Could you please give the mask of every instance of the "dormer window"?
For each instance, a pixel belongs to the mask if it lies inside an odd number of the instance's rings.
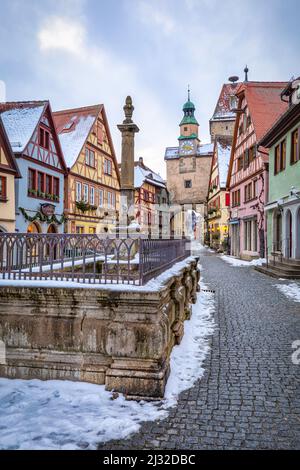
[[[237,108],[237,99],[235,95],[231,95],[229,100],[230,110],[233,110]]]

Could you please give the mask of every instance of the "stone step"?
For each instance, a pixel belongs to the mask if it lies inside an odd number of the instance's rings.
[[[298,273],[300,274],[300,266],[294,265],[296,264],[291,264],[283,262],[276,261],[275,264],[274,264],[273,261],[269,262],[269,266],[272,267],[276,269],[276,268],[287,271],[287,272]]]
[[[279,278],[294,279],[300,279],[300,272],[289,272],[283,269],[275,267],[271,265],[270,264],[267,268],[266,263],[265,265],[259,266],[255,266],[255,270],[275,278]]]

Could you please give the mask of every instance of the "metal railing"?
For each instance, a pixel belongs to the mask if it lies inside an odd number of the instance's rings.
[[[141,237],[129,238],[112,238],[94,234],[38,234],[16,233],[0,233],[0,279],[17,280],[47,280],[70,281],[93,284],[126,284],[143,285],[149,280],[191,254],[188,239],[145,239]]]
[[[269,254],[269,247],[267,247],[267,256],[266,254],[267,261],[267,265],[270,264],[274,266],[276,266],[276,262],[282,263],[283,258],[287,258],[291,257],[291,240],[288,236],[288,238],[283,239],[273,242],[272,243],[270,257]]]

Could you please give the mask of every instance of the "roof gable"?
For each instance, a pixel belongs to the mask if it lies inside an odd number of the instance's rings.
[[[238,110],[241,110],[243,99],[248,107],[249,112],[255,135],[256,142],[258,142],[269,128],[270,128],[280,115],[284,113],[287,108],[288,104],[281,100],[281,92],[286,86],[288,82],[243,82],[238,88],[237,93],[236,93],[239,99]],[[235,124],[232,148],[226,185],[228,189],[231,183],[231,179],[239,126],[240,122],[239,116],[243,114],[238,114]]]
[[[0,151],[3,149],[6,161],[10,170],[14,172],[16,177],[21,177],[19,171],[18,166],[10,145],[4,126],[2,122],[1,115],[0,116]]]
[[[134,186],[135,188],[139,188],[144,184],[142,183],[146,182],[155,186],[166,188],[166,183],[161,176],[153,171],[142,163],[138,162],[135,162],[134,171]]]
[[[56,128],[64,155],[67,167],[70,168],[74,165],[86,141],[98,115],[103,105],[97,105],[88,107],[64,110],[53,113]]]
[[[235,95],[239,87],[239,83],[232,84],[228,83],[223,85],[216,105],[211,121],[215,120],[219,120],[226,119],[235,120],[236,115],[233,111],[231,103],[231,97]]]
[[[0,110],[2,121],[4,126],[13,151],[16,153],[22,153],[32,136],[38,124],[45,109],[45,102],[22,102],[0,103]]]

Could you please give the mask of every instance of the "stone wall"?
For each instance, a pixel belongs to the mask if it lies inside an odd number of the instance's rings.
[[[155,289],[141,287],[118,289],[111,286],[95,288],[46,287],[27,287],[15,285],[0,287],[0,339],[6,344],[6,363],[0,366],[0,375],[12,378],[64,379],[85,381],[105,385],[106,389],[119,391],[128,396],[159,398],[163,396],[166,382],[169,372],[169,360],[171,351],[174,345],[180,342],[183,334],[183,321],[190,317],[191,303],[196,302],[196,292],[199,288],[199,274],[196,258],[190,258],[177,265],[179,270],[173,269],[163,275],[164,282]]]

